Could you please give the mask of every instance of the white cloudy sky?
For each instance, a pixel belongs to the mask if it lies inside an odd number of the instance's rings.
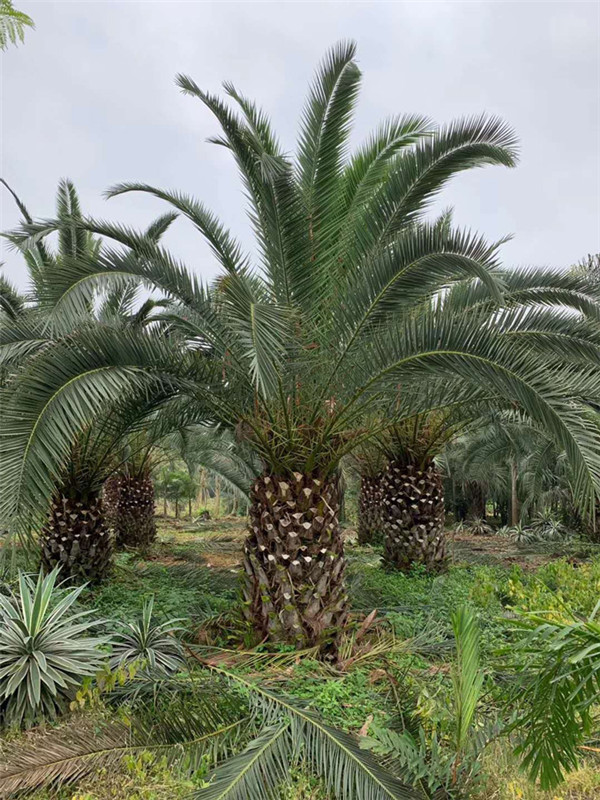
[[[296,123],[312,70],[328,46],[342,38],[356,39],[364,78],[354,135],[357,142],[381,119],[405,111],[425,113],[440,122],[483,111],[501,115],[515,128],[521,140],[521,162],[517,169],[490,168],[458,177],[445,192],[440,205],[455,207],[457,221],[493,237],[515,234],[504,250],[507,263],[565,266],[600,248],[600,4],[596,2],[338,2],[202,2],[98,0],[48,1],[16,0],[15,5],[35,18],[36,30],[28,34],[25,45],[2,54],[0,171],[37,217],[52,216],[57,181],[68,176],[77,184],[86,213],[142,226],[163,209],[158,201],[133,194],[105,202],[101,192],[116,181],[137,180],[190,192],[208,204],[248,243],[250,235],[238,179],[226,152],[204,141],[217,130],[215,122],[199,102],[181,95],[173,84],[176,72],[188,73],[204,88],[216,91],[226,78],[269,110],[287,148],[294,148]],[[215,274],[209,251],[184,221],[178,221],[166,240],[175,252],[206,278]],[[5,190],[0,197],[0,230],[15,226],[19,216]],[[11,279],[25,285],[19,256],[4,249],[0,256]]]

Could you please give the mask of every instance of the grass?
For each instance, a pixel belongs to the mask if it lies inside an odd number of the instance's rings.
[[[482,562],[480,550],[470,556],[465,547],[446,573],[433,578],[418,570],[408,575],[382,570],[378,550],[349,545],[347,577],[356,620],[377,608],[381,622],[374,635],[387,643],[392,635],[400,642],[418,637],[418,653],[409,647],[380,656],[373,650],[345,672],[328,675],[318,663],[307,658],[276,667],[268,663],[230,666],[250,674],[257,681],[305,699],[331,724],[354,733],[365,732],[371,724],[389,724],[401,718],[413,725],[442,712],[449,686],[448,661],[451,651],[450,615],[459,605],[470,604],[480,616],[484,659],[491,659],[498,646],[504,643],[513,608],[556,608],[558,614],[566,601],[582,612],[589,612],[600,596],[600,559],[556,558],[556,553],[537,554],[534,568],[528,555],[521,559],[519,547],[505,543],[503,556]],[[147,559],[120,553],[112,580],[104,586],[84,592],[83,603],[107,620],[131,620],[137,618],[146,599],[154,595],[156,615],[163,618],[183,618],[193,639],[208,620],[235,609],[244,520],[232,519],[192,526],[187,520],[159,519],[159,541]],[[122,768],[111,775],[98,775],[77,789],[62,788],[59,800],[156,800],[184,797],[194,785],[173,773],[165,763],[141,754],[123,761]],[[506,745],[495,745],[488,750],[484,761],[485,790],[476,800],[588,800],[600,796],[600,773],[590,760],[554,793],[540,792],[520,775]],[[282,790],[281,800],[329,800],[316,779],[295,772],[293,786]],[[223,627],[220,641],[233,647],[236,634]],[[31,795],[38,800],[50,798],[46,792]]]

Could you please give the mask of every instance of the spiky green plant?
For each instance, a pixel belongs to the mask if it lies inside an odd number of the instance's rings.
[[[537,532],[531,528],[525,527],[519,523],[510,528],[510,536],[513,541],[518,544],[530,544],[538,540],[539,536]]]
[[[479,117],[439,127],[418,116],[397,117],[382,126],[354,155],[348,151],[350,128],[360,80],[353,43],[343,43],[329,51],[312,84],[302,117],[296,158],[290,158],[280,146],[266,114],[231,85],[224,85],[228,101],[203,91],[190,77],[178,76],[178,86],[212,112],[222,128],[215,142],[230,152],[240,170],[258,246],[255,262],[205,205],[186,195],[143,184],[120,184],[110,195],[141,191],[169,202],[209,242],[222,274],[207,288],[149,235],[92,220],[74,221],[69,226],[114,240],[96,259],[68,259],[60,264],[46,296],[61,319],[77,316],[98,290],[133,282],[160,290],[173,301],[160,326],[126,330],[98,326],[57,343],[29,364],[12,385],[0,444],[2,516],[26,520],[51,496],[51,484],[80,428],[93,422],[117,393],[144,396],[160,393],[179,399],[199,421],[210,420],[236,432],[261,459],[262,473],[250,486],[250,531],[244,551],[244,608],[260,639],[283,640],[299,646],[334,643],[350,609],[344,583],[344,547],[339,522],[339,467],[341,458],[394,423],[453,405],[485,403],[514,409],[543,426],[572,463],[574,493],[585,514],[592,510],[595,485],[600,484],[600,432],[585,423],[588,403],[600,393],[597,359],[599,307],[584,278],[545,270],[510,270],[500,267],[497,244],[452,226],[446,215],[432,223],[426,211],[454,174],[488,164],[512,166],[516,160],[515,134],[497,118]],[[17,237],[27,242],[68,227],[63,219],[24,225]]]
[[[539,539],[543,541],[560,541],[569,538],[570,532],[566,527],[554,514],[547,510],[538,513],[532,520],[531,527],[536,533]]]
[[[181,619],[171,619],[161,623],[157,622],[153,616],[154,596],[144,602],[140,618],[131,623],[117,623],[110,662],[112,668],[136,663],[153,672],[171,674],[181,669],[185,663],[182,645],[176,637],[184,628]]]
[[[475,517],[467,521],[467,531],[474,536],[487,536],[493,534],[493,528],[483,518]]]
[[[35,583],[23,573],[18,574],[18,595],[0,596],[0,714],[7,722],[17,724],[32,724],[47,717],[54,717],[64,709],[85,676],[94,675],[100,668],[106,657],[101,648],[110,641],[108,637],[90,637],[89,632],[97,624],[92,611],[75,611],[74,606],[83,588],[60,591],[56,586],[58,571],[54,570],[45,577],[40,573]]]

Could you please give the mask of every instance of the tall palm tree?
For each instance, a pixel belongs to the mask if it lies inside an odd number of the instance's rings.
[[[244,550],[244,606],[260,637],[302,644],[332,641],[348,616],[338,477],[340,459],[380,431],[363,420],[379,417],[381,428],[449,404],[477,400],[518,406],[545,426],[571,459],[579,501],[589,510],[599,478],[599,434],[586,428],[583,414],[590,396],[598,394],[597,342],[588,342],[573,316],[529,311],[526,300],[502,311],[497,244],[424,217],[429,206],[454,173],[487,164],[514,165],[516,155],[515,134],[498,119],[480,117],[438,128],[420,116],[404,116],[387,121],[353,156],[347,151],[350,127],[360,79],[353,44],[343,43],[331,50],[316,73],[301,120],[297,157],[285,155],[265,114],[228,83],[224,89],[237,110],[181,75],[177,84],[214,113],[223,131],[213,141],[232,153],[241,173],[257,243],[258,265],[204,205],[183,194],[140,184],[119,185],[110,195],[140,190],[166,200],[207,239],[223,272],[210,289],[147,236],[120,226],[86,220],[82,228],[115,240],[97,259],[70,259],[62,263],[52,286],[55,309],[66,317],[79,313],[94,291],[135,279],[166,294],[179,304],[169,313],[169,336],[151,327],[124,332],[101,326],[61,341],[33,362],[16,381],[9,399],[0,468],[3,515],[26,517],[46,502],[52,482],[78,430],[95,419],[116,392],[162,392],[184,399],[199,416],[231,428],[254,449],[264,468],[251,487],[249,533]],[[470,309],[429,302],[456,282],[469,278]],[[39,239],[62,223],[47,221],[25,227],[20,235]],[[395,399],[392,421],[388,418],[391,397]]]

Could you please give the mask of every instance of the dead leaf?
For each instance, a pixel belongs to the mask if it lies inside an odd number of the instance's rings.
[[[373,714],[369,714],[366,719],[363,725],[359,731],[359,736],[367,736],[370,727],[374,719]]]

